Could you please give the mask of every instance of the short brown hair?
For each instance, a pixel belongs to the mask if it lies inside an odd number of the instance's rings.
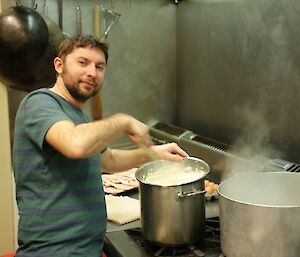
[[[58,56],[60,58],[65,61],[65,57],[69,54],[75,49],[80,47],[84,47],[88,46],[97,48],[98,49],[102,50],[105,56],[106,63],[107,63],[108,57],[108,46],[106,43],[102,42],[97,38],[92,35],[83,35],[79,34],[69,38],[67,38],[63,40],[59,47]]]

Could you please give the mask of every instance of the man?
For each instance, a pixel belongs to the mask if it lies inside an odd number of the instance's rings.
[[[108,55],[107,46],[92,36],[85,36],[79,35],[73,38],[67,39],[61,44],[58,56],[54,61],[54,66],[57,73],[57,81],[51,89],[39,89],[28,94],[20,104],[16,117],[14,142],[13,159],[18,205],[20,215],[18,236],[19,244],[17,256],[44,257],[59,256],[100,256],[106,229],[106,214],[104,196],[100,172],[100,159],[102,168],[111,172],[125,170],[142,164],[150,160],[144,146],[150,143],[147,126],[141,122],[128,115],[120,113],[111,116],[100,121],[90,122],[88,116],[82,112],[81,108],[86,101],[97,93],[103,83]],[[188,155],[174,143],[158,146],[150,146],[152,152],[161,158],[179,161]],[[125,133],[135,145],[142,146],[132,150],[104,150],[116,139]]]

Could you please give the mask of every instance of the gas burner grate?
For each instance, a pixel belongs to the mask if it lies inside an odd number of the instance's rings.
[[[150,243],[143,238],[140,228],[126,230],[126,232],[129,236],[136,244],[140,248],[148,254],[147,256],[164,257],[170,257],[174,256],[181,257],[203,257],[201,256],[210,257],[219,257],[221,253],[220,246],[220,231],[219,218],[210,218],[206,220],[205,235],[205,239],[201,240],[193,245],[189,245],[172,247],[168,247],[156,245]]]
[[[164,257],[173,256],[181,257],[186,256],[193,256],[191,252],[192,251],[196,248],[192,246],[191,247],[187,246],[183,246],[181,247],[160,247],[154,254],[155,257],[162,256]],[[204,253],[201,251],[203,253],[202,257],[203,255],[204,257]]]
[[[196,247],[190,246],[181,246],[171,247],[155,245],[150,243],[144,239],[141,233],[141,229],[137,228],[138,229],[131,229],[126,231],[129,236],[134,239],[135,243],[141,248],[145,250],[146,252],[151,253],[152,256],[159,257],[157,256],[166,257],[174,256],[181,257],[193,257],[198,255],[193,255],[193,253],[192,249],[196,249]]]

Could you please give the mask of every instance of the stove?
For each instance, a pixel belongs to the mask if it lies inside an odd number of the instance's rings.
[[[170,142],[175,142],[192,156],[200,158],[206,161],[210,167],[210,172],[206,178],[216,183],[220,183],[223,175],[230,162],[230,168],[234,173],[236,167],[238,172],[251,170],[264,171],[277,171],[296,172],[300,173],[300,164],[295,163],[280,159],[272,159],[249,152],[241,152],[230,145],[211,139],[200,136],[192,131],[177,127],[173,125],[160,122],[158,122],[150,127],[150,134],[155,144],[162,144]],[[213,202],[207,201],[205,205],[206,220],[205,225],[205,238],[193,245],[174,247],[167,247],[154,245],[144,239],[141,233],[140,224],[133,228],[128,228],[125,226],[120,230],[107,231],[105,241],[104,250],[108,257],[151,257],[155,256],[204,257],[224,257],[221,251],[220,242],[220,230],[218,201]]]
[[[153,244],[149,242],[142,236],[141,229],[139,228],[132,229],[121,231],[108,232],[106,236],[104,250],[108,257],[156,257],[160,256],[165,257],[177,256],[182,257],[223,257],[220,247],[220,234],[219,217],[214,218],[207,218],[205,224],[205,238],[192,245],[188,245],[172,247],[167,247]]]

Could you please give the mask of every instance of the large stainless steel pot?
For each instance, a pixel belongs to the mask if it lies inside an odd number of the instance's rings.
[[[158,170],[168,168],[172,162],[164,160],[159,160],[147,163],[138,169],[136,173],[136,177],[139,182],[141,209],[141,227],[143,236],[149,241],[155,244],[170,246],[184,245],[193,243],[204,237],[205,221],[205,198],[204,179],[209,171],[209,165],[200,159],[188,157],[184,162],[184,166],[191,167],[197,172],[199,172],[199,178],[189,183],[165,186],[156,185],[147,183],[147,176],[154,173]]]
[[[221,183],[218,189],[219,197],[221,234],[221,247],[222,251],[226,257],[296,257],[300,256],[300,174],[284,172],[246,172],[240,174]]]

